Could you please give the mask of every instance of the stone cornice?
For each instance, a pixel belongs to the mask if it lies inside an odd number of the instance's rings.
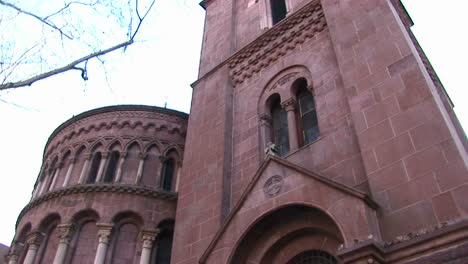
[[[229,59],[230,73],[234,86],[241,84],[252,76],[268,66],[272,63],[291,51],[326,28],[326,20],[321,6],[319,1],[312,1],[312,2],[283,20],[257,39],[242,49]]]
[[[115,121],[115,117],[120,120],[119,125],[124,123],[122,118],[126,117],[131,118],[140,117],[160,120],[164,120],[182,125],[188,123],[188,114],[178,111],[170,109],[153,106],[137,105],[117,105],[115,106],[111,106],[99,108],[87,111],[77,115],[64,122],[54,130],[48,139],[44,151],[46,151],[50,143],[55,137],[64,132],[71,132],[76,129],[78,125],[89,121],[93,122],[104,119],[109,119],[109,121]],[[100,127],[100,123],[94,125]],[[108,124],[106,123],[106,127],[110,125]],[[128,124],[132,126],[132,123]]]
[[[58,189],[47,193],[38,197],[25,206],[19,215],[16,225],[16,229],[20,219],[30,210],[49,200],[69,195],[83,193],[121,193],[130,194],[149,197],[151,198],[169,200],[173,200],[177,199],[177,194],[173,192],[168,192],[161,189],[158,189],[140,186],[131,185],[115,184],[87,184],[83,185],[76,185]]]

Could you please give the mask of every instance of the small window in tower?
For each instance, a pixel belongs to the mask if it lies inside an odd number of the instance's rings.
[[[278,155],[282,156],[286,155],[289,151],[289,140],[288,127],[287,114],[285,110],[281,106],[279,96],[273,103],[271,107],[272,125],[273,135],[272,139],[273,139]]]
[[[285,0],[270,0],[271,9],[272,21],[273,25],[277,23],[286,17],[286,14],[287,12]]]
[[[100,152],[96,152],[93,157],[89,173],[86,183],[94,183],[96,180],[97,175],[99,168],[102,156]]]
[[[112,183],[114,180],[117,168],[117,164],[120,157],[120,155],[118,151],[113,151],[110,156],[110,157],[106,172],[104,179],[104,182],[108,183]]]
[[[175,169],[175,163],[174,159],[170,158],[164,162],[162,174],[163,175],[162,182],[162,189],[166,191],[172,191],[172,187]]]

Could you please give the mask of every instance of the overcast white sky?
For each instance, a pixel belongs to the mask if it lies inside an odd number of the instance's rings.
[[[131,46],[123,56],[120,52],[112,56],[106,57],[107,81],[100,69],[90,71],[89,76],[90,80],[84,83],[76,72],[67,73],[35,84],[30,87],[17,89],[0,95],[0,243],[9,245],[14,234],[17,216],[30,199],[33,186],[41,165],[43,148],[49,136],[56,127],[74,115],[93,108],[117,104],[143,104],[161,106],[167,101],[167,107],[186,112],[189,112],[191,92],[190,83],[196,80],[203,28],[204,10],[198,6],[198,1],[184,0],[157,0],[155,9],[145,23],[141,37],[147,41]],[[442,5],[440,0],[403,0],[415,24],[413,30],[428,56],[454,103],[457,114],[464,127],[468,129],[468,91],[466,82],[468,54],[468,35],[466,35],[468,0],[446,0]]]

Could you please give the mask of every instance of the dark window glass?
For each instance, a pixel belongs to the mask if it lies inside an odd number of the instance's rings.
[[[272,19],[273,25],[277,23],[286,17],[286,5],[285,0],[270,0],[271,8]]]
[[[285,110],[281,107],[279,99],[273,103],[271,110],[272,119],[273,137],[274,143],[279,155],[282,156],[286,155],[289,151],[289,140],[288,131],[287,114]]]
[[[92,183],[96,181],[96,179],[100,164],[102,156],[100,152],[98,152],[94,154],[89,172],[89,174],[86,183]]]
[[[113,151],[110,156],[110,157],[106,171],[105,177],[104,178],[104,182],[109,183],[113,182],[116,172],[118,161],[120,157],[120,155],[118,151]]]
[[[163,168],[163,173],[162,186],[163,190],[170,191],[172,190],[172,186],[173,176],[175,169],[175,163],[173,159],[169,159],[165,161]]]
[[[314,99],[311,93],[307,89],[306,87],[302,87],[299,91],[297,95],[299,106],[299,112],[301,123],[301,136],[305,145],[314,141],[318,138],[319,134],[318,124],[316,112],[315,107]]]
[[[331,255],[323,251],[315,250],[311,251],[309,251],[303,252],[296,256],[287,263],[288,264],[337,264],[337,260]]]
[[[173,235],[172,231],[168,230],[164,230],[159,236],[158,243],[157,241],[156,263],[159,264],[170,264],[171,258],[171,252],[173,239]]]

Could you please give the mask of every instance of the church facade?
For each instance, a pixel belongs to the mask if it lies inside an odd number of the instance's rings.
[[[112,106],[88,111],[67,121],[54,131],[45,147],[43,164],[30,202],[19,216],[14,239],[7,258],[10,263],[96,263],[250,264],[417,263],[468,263],[468,141],[453,111],[453,105],[424,53],[409,29],[413,23],[399,0],[207,0],[200,3],[207,12],[198,80],[194,82],[190,115],[163,108],[144,106]]]

